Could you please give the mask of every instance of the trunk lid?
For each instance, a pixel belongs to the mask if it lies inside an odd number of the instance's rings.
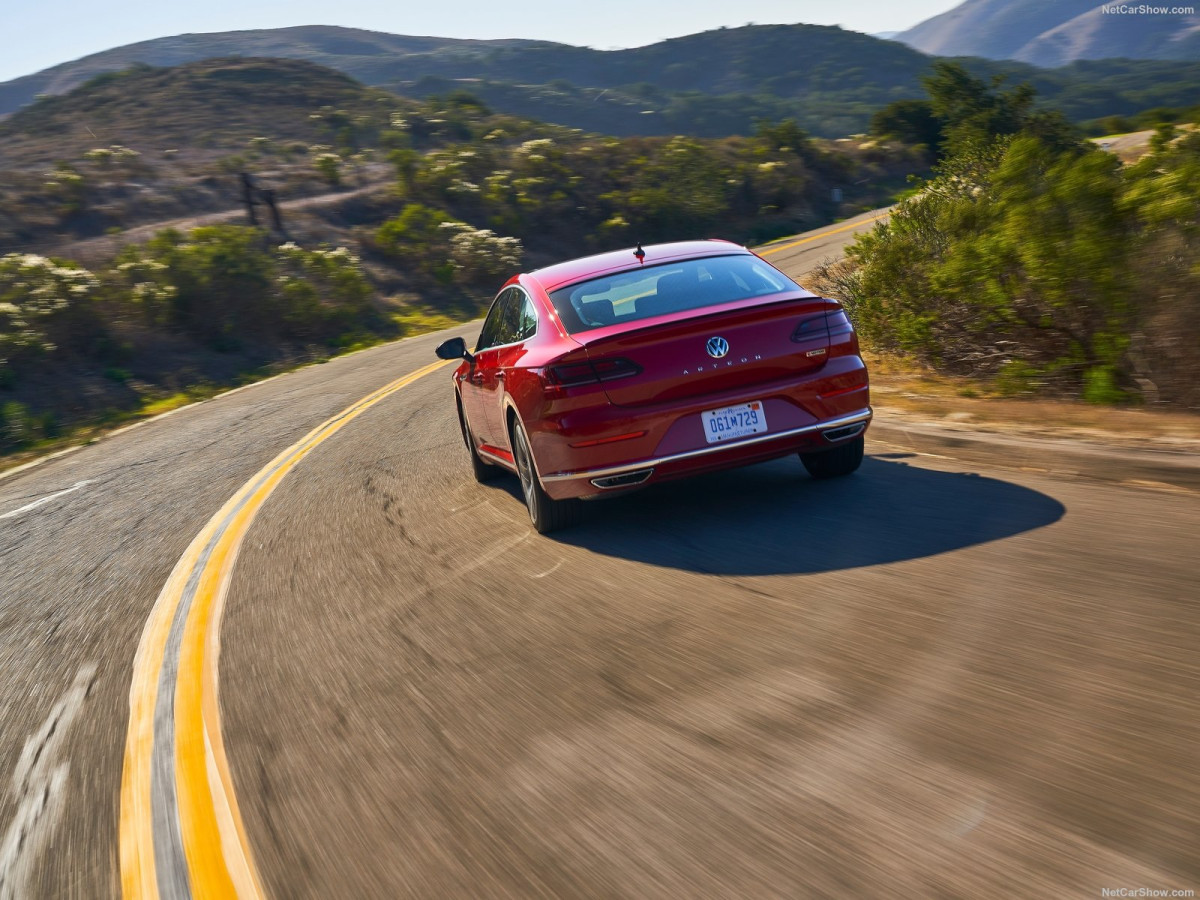
[[[617,406],[640,407],[717,394],[751,385],[788,379],[820,368],[827,358],[830,341],[825,313],[837,303],[811,295],[790,293],[659,316],[623,326],[609,326],[571,336],[585,347],[593,364],[608,358],[626,358],[640,366],[641,373],[604,383],[609,402]]]

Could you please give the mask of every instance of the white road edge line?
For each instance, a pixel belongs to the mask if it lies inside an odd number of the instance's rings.
[[[47,719],[27,740],[12,775],[10,795],[17,808],[7,830],[0,840],[0,900],[19,900],[31,896],[29,881],[36,863],[48,844],[67,802],[66,790],[70,771],[69,761],[58,759],[69,729],[79,713],[95,682],[97,669],[93,662],[79,667],[71,686],[52,708]]]
[[[92,483],[92,480],[84,480],[78,482],[71,487],[48,495],[19,508],[0,515],[0,520],[12,518],[33,510],[58,498],[79,490],[87,485]]]

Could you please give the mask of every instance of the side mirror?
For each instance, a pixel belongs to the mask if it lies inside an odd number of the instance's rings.
[[[469,362],[473,359],[472,355],[466,350],[465,340],[461,337],[456,337],[448,340],[437,347],[435,353],[438,358],[448,360],[463,359]]]

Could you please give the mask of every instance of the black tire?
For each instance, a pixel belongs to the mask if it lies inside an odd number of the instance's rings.
[[[861,435],[848,443],[832,449],[813,453],[800,453],[800,459],[808,472],[814,479],[825,479],[846,476],[857,470],[861,464],[864,454],[865,437]]]
[[[470,458],[472,471],[475,480],[480,483],[487,483],[493,481],[503,473],[499,467],[484,462],[479,456],[474,447],[473,441],[468,431],[464,415],[461,406],[461,401],[456,401],[460,430]]]
[[[559,501],[549,497],[542,488],[534,466],[530,446],[522,425],[514,418],[511,424],[512,447],[523,494],[533,527],[539,534],[546,534],[569,527],[577,522],[580,516],[580,501],[572,499]]]

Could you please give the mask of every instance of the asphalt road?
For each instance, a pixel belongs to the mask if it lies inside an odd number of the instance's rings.
[[[846,245],[852,242],[857,234],[871,230],[879,220],[887,219],[888,209],[884,208],[860,214],[829,227],[805,234],[778,240],[755,249],[775,266],[803,282],[806,274],[819,264],[827,260],[840,258]]]
[[[788,459],[592,504],[585,524],[552,540],[530,530],[513,479],[482,487],[471,482],[443,368],[380,401],[308,454],[266,500],[237,556],[220,633],[220,703],[232,781],[261,881],[271,897],[586,896],[604,897],[987,896],[1099,896],[1102,888],[1200,888],[1200,624],[1195,557],[1200,495],[1043,475],[1006,466],[1007,458],[968,462],[868,440],[869,459],[853,479],[815,483]],[[443,335],[429,335],[345,357],[176,412],[0,482],[0,897],[108,897],[119,894],[120,793],[134,656],[157,596],[191,541],[230,497],[287,445],[385,383],[427,364]],[[823,237],[767,257],[795,272],[836,251]]]

